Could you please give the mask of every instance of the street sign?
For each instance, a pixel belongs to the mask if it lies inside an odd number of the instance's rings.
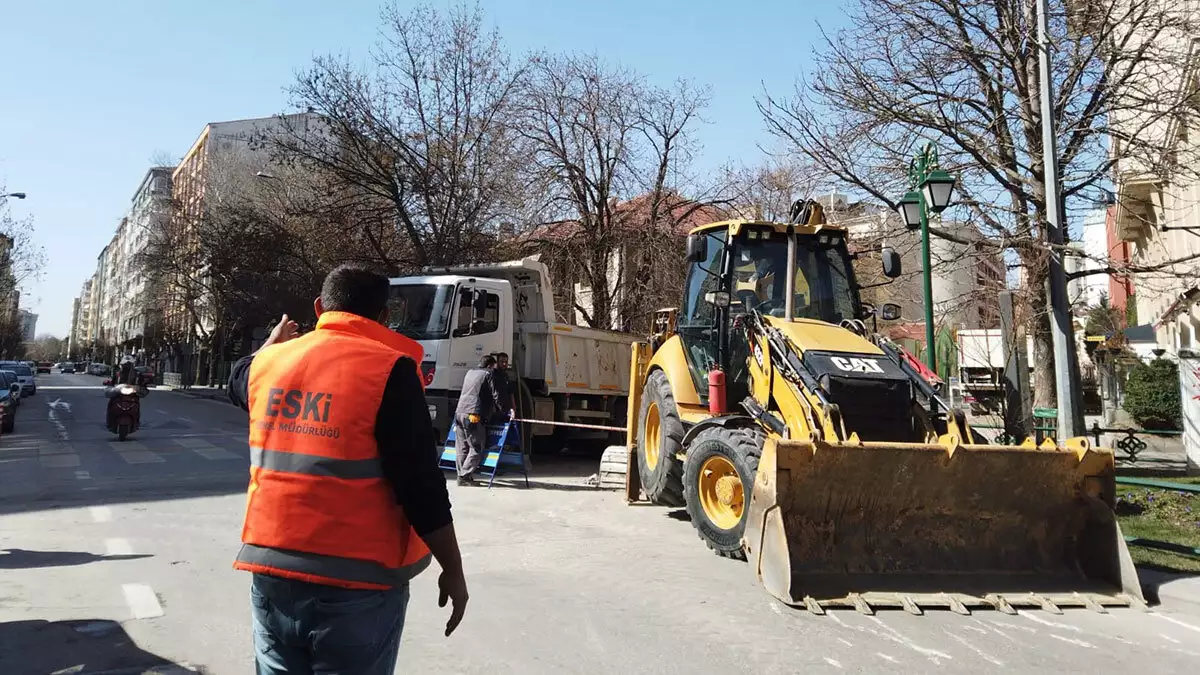
[[[1035,418],[1052,419],[1056,419],[1058,414],[1057,409],[1051,408],[1034,408],[1033,415]]]

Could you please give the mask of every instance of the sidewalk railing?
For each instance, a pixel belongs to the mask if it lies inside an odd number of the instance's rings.
[[[1125,434],[1122,438],[1113,443],[1114,449],[1123,452],[1130,463],[1136,463],[1140,453],[1148,448],[1148,444],[1138,435],[1167,438],[1183,436],[1181,431],[1162,431],[1127,428],[1106,428],[1100,427],[1099,423],[1094,423],[1089,432],[1093,435],[1097,446],[1102,444],[1101,438],[1103,434]]]
[[[1127,428],[1106,428],[1094,423],[1087,433],[1094,437],[1095,446],[1105,445],[1102,441],[1103,434],[1124,435],[1110,445],[1129,463],[1136,463],[1140,453],[1150,447],[1140,436],[1167,438],[1177,438],[1182,436],[1182,431],[1162,431]],[[1011,439],[1003,430],[1004,426],[996,425],[972,424],[972,428],[982,430],[995,430],[1000,432],[992,440],[997,443],[1006,444],[1020,443],[1023,439]],[[1057,429],[1053,426],[1036,426],[1035,430],[1037,443],[1048,434],[1052,436]]]

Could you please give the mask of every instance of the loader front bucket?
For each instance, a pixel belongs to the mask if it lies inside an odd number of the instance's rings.
[[[1064,606],[1081,606],[1103,611],[1104,606],[1144,606],[1140,584],[1114,514],[1115,470],[1112,452],[1103,450],[1016,446],[891,443],[837,443],[767,439],[760,461],[744,536],[747,558],[769,592],[784,602],[820,613],[827,607],[852,607],[865,612],[885,605],[919,613],[926,607],[945,607],[964,614],[973,606],[1012,612],[1014,607],[1029,606],[1055,611]]]

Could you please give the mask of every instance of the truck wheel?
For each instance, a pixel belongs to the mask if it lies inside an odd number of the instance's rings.
[[[646,380],[639,417],[638,464],[640,481],[648,499],[653,503],[669,506],[683,506],[685,502],[683,497],[682,464],[676,456],[682,449],[682,441],[685,431],[679,417],[668,379],[662,371],[653,371]]]
[[[745,554],[741,543],[763,443],[762,433],[753,428],[730,428],[714,426],[699,433],[690,444],[685,465],[685,492],[688,513],[701,539],[720,556],[745,560]]]

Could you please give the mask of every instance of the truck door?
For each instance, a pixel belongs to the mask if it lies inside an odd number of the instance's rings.
[[[511,316],[503,316],[500,310],[502,289],[486,287],[477,283],[463,283],[459,288],[451,334],[449,363],[454,370],[474,368],[484,355],[507,351],[507,342],[511,339]],[[504,325],[508,326],[509,340],[505,339]]]

